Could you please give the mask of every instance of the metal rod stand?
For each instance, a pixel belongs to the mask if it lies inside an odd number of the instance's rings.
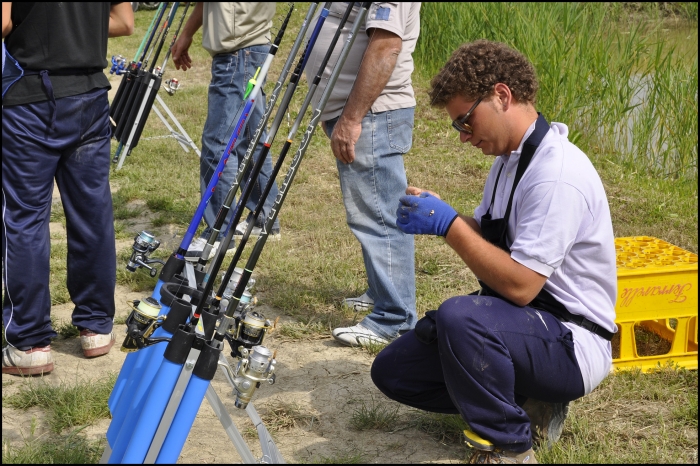
[[[172,137],[176,139],[185,152],[189,152],[189,148],[193,149],[198,156],[201,157],[201,153],[194,142],[179,122],[160,95],[161,94],[156,94],[156,100],[152,108],[156,114],[170,133],[170,134],[164,137]],[[178,131],[175,130],[170,124],[166,118],[157,107],[155,103],[159,104],[176,127]],[[151,138],[143,138],[147,140]]]

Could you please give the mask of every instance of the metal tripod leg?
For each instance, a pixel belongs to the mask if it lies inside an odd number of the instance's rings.
[[[249,402],[246,408],[246,412],[256,428],[259,438],[263,455],[260,463],[273,464],[285,464],[280,452],[276,446],[269,432],[264,425],[262,420],[255,409],[252,402]]]
[[[206,392],[206,398],[220,421],[226,432],[245,464],[253,464],[257,463],[252,453],[245,442],[227,411],[224,405],[210,384]]]
[[[146,456],[144,460],[144,464],[154,464],[157,458],[166,436],[171,426],[173,418],[174,418],[190,379],[195,365],[200,354],[200,350],[192,348],[187,358],[165,410]]]
[[[201,157],[201,153],[190,137],[166,104],[159,94],[156,96],[156,100],[167,114],[178,129],[179,133],[173,131],[165,121],[163,117],[159,115],[166,126],[170,130],[172,134],[184,148],[184,144],[186,144],[194,150],[198,157]],[[156,108],[154,104],[153,108]]]
[[[187,142],[181,135],[174,130],[162,114],[155,105],[152,108],[153,110],[160,119],[170,133],[172,137],[174,137],[181,146],[186,153],[188,153],[189,149],[185,142]]]

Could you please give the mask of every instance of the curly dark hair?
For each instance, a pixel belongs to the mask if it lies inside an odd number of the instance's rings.
[[[515,99],[521,103],[530,103],[534,105],[539,87],[534,67],[524,55],[502,43],[482,39],[461,45],[457,50],[453,52],[450,58],[439,72],[431,81],[430,99],[433,107],[444,107],[455,97],[459,95],[469,100],[475,100],[481,97],[485,97],[493,93],[494,85],[499,82],[507,85]]]

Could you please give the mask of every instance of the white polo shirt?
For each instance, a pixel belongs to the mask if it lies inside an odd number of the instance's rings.
[[[561,123],[552,123],[548,132],[535,153],[531,162],[515,190],[507,234],[512,259],[548,278],[543,288],[575,315],[581,315],[613,333],[617,330],[614,320],[617,291],[616,259],[613,228],[606,194],[600,177],[586,155],[567,139],[568,127]],[[581,369],[586,394],[591,392],[608,374],[612,364],[611,344],[606,340],[572,323],[564,323],[572,331],[577,359]],[[517,151],[496,158],[487,179],[481,204],[475,209],[474,218],[479,223],[489,207],[499,169],[503,166],[491,214],[494,219],[502,218],[506,210],[523,144],[535,128],[534,122],[524,136]]]

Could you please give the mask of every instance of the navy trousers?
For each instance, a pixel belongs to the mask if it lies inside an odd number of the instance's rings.
[[[54,106],[48,101],[2,108],[2,243],[4,287],[3,320],[6,341],[11,345],[21,349],[48,345],[56,335],[50,323],[51,298],[49,293],[50,253],[51,245],[49,227],[54,179],[59,189],[66,219],[67,249],[67,288],[75,306],[71,320],[75,326],[102,334],[111,332],[115,310],[116,259],[112,201],[109,183],[110,149],[109,107],[106,89],[95,89],[84,94],[57,99]]]
[[[436,314],[437,340],[427,345],[417,339],[414,330],[406,333],[381,351],[372,365],[371,376],[377,387],[390,398],[416,408],[439,413],[460,414],[474,432],[503,449],[522,452],[532,447],[529,417],[521,407],[528,398],[551,402],[571,401],[584,395],[584,385],[574,350],[571,331],[550,314],[530,308],[517,307],[497,298],[471,295],[450,298],[441,305]]]

